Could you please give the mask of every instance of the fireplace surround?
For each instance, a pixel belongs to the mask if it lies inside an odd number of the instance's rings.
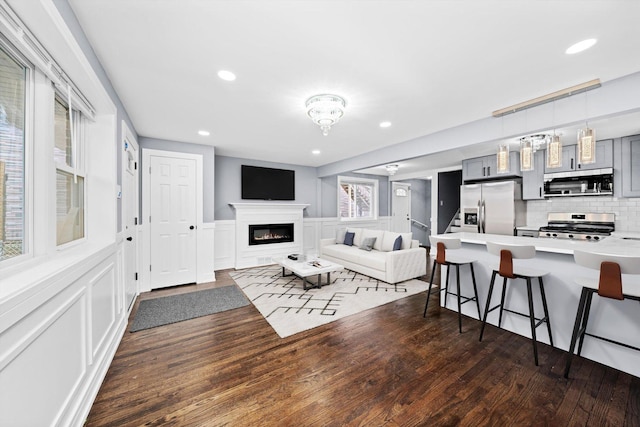
[[[257,245],[291,242],[294,241],[294,223],[284,223],[282,224],[249,224],[249,246]]]
[[[281,202],[236,202],[230,204],[236,210],[235,229],[235,268],[238,269],[273,264],[273,257],[280,257],[295,253],[304,253],[303,238],[304,234],[303,227],[303,211],[309,204]],[[281,227],[284,224],[293,224],[293,229],[291,240],[286,242],[282,241],[270,242],[276,244],[256,244],[250,245],[250,225],[262,225]]]

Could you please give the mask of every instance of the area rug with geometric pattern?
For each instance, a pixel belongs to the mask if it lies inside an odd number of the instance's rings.
[[[316,288],[304,290],[302,280],[294,275],[282,277],[282,267],[275,265],[266,266],[234,271],[229,273],[236,283],[281,338],[287,337],[306,330],[403,298],[426,291],[430,285],[422,280],[414,279],[394,284],[390,284],[346,269],[331,273],[331,284]],[[322,278],[326,281],[326,273]]]

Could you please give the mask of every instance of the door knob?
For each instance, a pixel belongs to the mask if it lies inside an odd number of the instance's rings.
[[[131,237],[127,237],[126,239],[127,241],[131,241],[134,239]]]
[[[196,227],[192,225],[188,228],[191,230],[192,230]]]

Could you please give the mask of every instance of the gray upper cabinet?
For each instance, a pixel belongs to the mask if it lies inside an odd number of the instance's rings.
[[[517,152],[510,152],[509,161],[509,172],[505,173],[497,173],[497,156],[495,155],[486,156],[464,160],[462,163],[463,179],[464,182],[471,181],[477,181],[489,179],[504,178],[520,176],[519,153]]]
[[[622,197],[640,197],[640,135],[622,137],[621,151],[622,159],[621,171],[622,173]]]
[[[557,168],[547,168],[545,163],[545,173],[565,172],[579,170],[589,170],[613,167],[613,140],[607,140],[597,141],[596,146],[596,162],[589,164],[582,164],[578,163],[578,154],[577,145],[562,146],[562,166]]]
[[[544,185],[545,159],[546,150],[538,150],[534,155],[534,169],[531,171],[522,171],[522,194],[523,200],[535,200],[544,199],[543,190]]]

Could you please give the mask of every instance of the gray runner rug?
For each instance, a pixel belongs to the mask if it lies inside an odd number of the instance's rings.
[[[249,302],[240,289],[235,285],[209,289],[182,294],[143,300],[141,301],[129,331],[134,332],[191,319],[249,305]]]

